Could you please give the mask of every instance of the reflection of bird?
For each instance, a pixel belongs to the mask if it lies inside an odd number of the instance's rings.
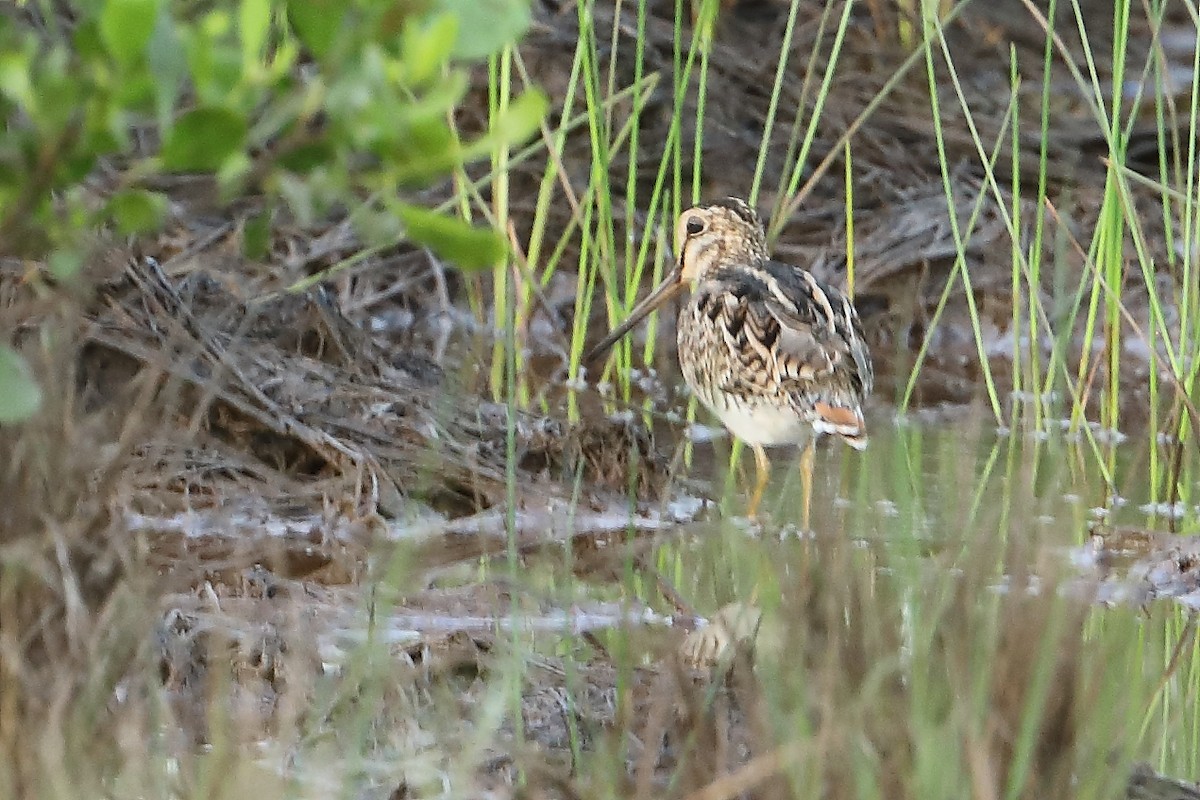
[[[678,318],[678,353],[683,376],[695,394],[733,434],[754,449],[758,480],[747,511],[754,516],[769,478],[769,463],[763,446],[794,444],[802,446],[803,522],[807,528],[811,498],[813,444],[816,433],[834,433],[859,450],[868,442],[860,403],[873,387],[873,369],[857,313],[847,296],[802,269],[769,259],[762,225],[753,210],[741,200],[731,198],[715,204],[689,209],[680,216],[675,231],[677,263],[661,285],[635,307],[628,318],[591,351],[590,357],[607,349],[647,315],[689,284],[695,289]]]

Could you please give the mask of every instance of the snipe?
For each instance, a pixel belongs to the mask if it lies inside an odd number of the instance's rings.
[[[758,478],[747,512],[754,517],[769,479],[770,467],[764,446],[801,445],[803,525],[809,527],[814,440],[821,433],[835,434],[860,451],[868,443],[861,404],[873,385],[873,368],[855,307],[843,293],[798,267],[772,260],[768,255],[763,227],[754,211],[742,200],[730,198],[707,206],[691,208],[681,215],[674,230],[677,262],[662,284],[634,308],[630,315],[588,354],[589,359],[604,352],[651,312],[690,285],[693,293],[679,314],[677,329],[678,353],[683,376],[697,397],[733,434],[753,448]]]

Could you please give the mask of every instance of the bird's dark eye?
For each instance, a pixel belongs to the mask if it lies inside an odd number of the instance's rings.
[[[703,231],[705,227],[705,223],[700,217],[692,216],[686,222],[686,230],[687,234],[692,236],[697,235]]]

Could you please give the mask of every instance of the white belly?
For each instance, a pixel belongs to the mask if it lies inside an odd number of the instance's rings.
[[[710,407],[713,412],[731,432],[736,437],[748,443],[767,446],[782,445],[803,445],[813,435],[812,427],[793,410],[769,404],[754,404],[732,403],[728,405],[716,404]]]

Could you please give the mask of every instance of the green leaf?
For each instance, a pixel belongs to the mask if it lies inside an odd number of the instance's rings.
[[[264,260],[269,253],[271,237],[271,216],[269,212],[265,211],[248,216],[243,223],[242,234],[242,251],[245,258],[254,261]]]
[[[429,247],[440,256],[467,270],[480,269],[496,264],[508,255],[508,245],[504,238],[494,230],[475,227],[460,219],[445,216],[421,207],[403,204],[398,207],[399,216],[405,225],[408,238],[412,241]]]
[[[69,281],[77,276],[83,265],[83,256],[79,251],[71,249],[59,249],[51,252],[47,260],[47,269],[56,280],[63,281]]]
[[[226,160],[242,148],[247,132],[246,121],[231,110],[217,107],[196,108],[186,113],[177,121],[168,134],[162,148],[163,165],[169,170],[184,171],[214,171],[220,168]]]
[[[287,14],[289,22],[296,35],[312,54],[318,58],[324,58],[331,50],[341,29],[345,14],[345,3],[340,0],[287,0]]]
[[[148,70],[139,69],[124,77],[114,88],[112,100],[113,105],[125,112],[131,112],[138,113],[153,110],[156,97],[156,88],[157,78]]]
[[[126,67],[135,63],[144,53],[155,26],[159,8],[159,0],[107,0],[101,12],[99,24],[101,38],[107,50],[114,59]]]
[[[229,28],[233,27],[227,14],[215,11],[207,15],[200,25],[181,26],[180,32],[184,39],[183,49],[186,53],[188,71],[200,106],[223,106],[243,80],[243,67],[240,46],[230,38]]]
[[[16,51],[0,52],[0,97],[5,97],[27,109],[36,106],[37,101],[31,76],[34,58],[32,53]]]
[[[187,57],[184,42],[169,15],[162,14],[147,45],[148,66],[154,77],[153,89],[157,119],[161,128],[167,129],[181,89],[187,76]]]
[[[493,120],[489,128],[489,135],[495,137],[510,145],[522,144],[534,135],[549,109],[549,101],[545,93],[540,90],[535,89],[525,92],[512,101],[505,111]]]
[[[160,193],[137,189],[127,189],[114,194],[107,204],[107,211],[116,223],[119,231],[125,235],[143,233],[158,230],[161,226],[166,214],[168,203],[166,196]]]
[[[317,214],[314,188],[311,181],[297,177],[287,172],[281,172],[276,175],[277,190],[301,227],[307,227],[313,225]]]
[[[412,83],[417,85],[427,83],[440,73],[442,65],[448,61],[457,40],[460,19],[454,14],[439,14],[427,22],[406,25],[403,33],[404,51],[403,59]]]
[[[453,14],[459,19],[458,36],[452,54],[457,58],[468,60],[480,60],[499,51],[505,46],[518,40],[531,24],[530,0],[436,0],[435,8]]]
[[[96,152],[87,150],[86,145],[74,152],[66,154],[55,167],[53,173],[56,186],[68,186],[84,180],[93,171],[97,158]]]
[[[354,230],[367,246],[389,247],[405,237],[402,222],[398,220],[395,214],[369,207],[363,207],[356,210],[351,219]]]
[[[279,167],[294,172],[303,174],[331,162],[336,158],[337,152],[333,144],[326,138],[315,140],[297,146],[281,154],[278,159]]]
[[[66,49],[56,49],[51,57],[43,59],[36,73],[36,105],[28,107],[28,111],[39,129],[51,136],[74,125],[80,106],[84,101],[83,88],[76,68],[66,62]]]
[[[247,190],[246,181],[251,174],[253,165],[249,156],[243,152],[238,152],[229,157],[216,172],[217,184],[221,201],[226,203],[234,201]]]
[[[238,18],[238,30],[241,39],[243,62],[246,66],[259,63],[268,35],[271,19],[271,0],[241,0]]]
[[[400,166],[410,169],[423,166],[441,172],[452,168],[456,161],[458,154],[453,133],[443,117],[414,120],[409,124],[397,126],[398,136],[389,141],[381,142],[378,148],[372,148],[381,155],[389,165]]]
[[[504,112],[493,120],[487,133],[467,146],[465,150],[466,161],[487,155],[500,146],[522,144],[534,134],[549,109],[549,100],[543,92],[535,89],[527,91],[515,99]]]
[[[21,422],[32,416],[40,407],[42,400],[42,394],[25,361],[15,350],[7,346],[0,346],[0,424],[8,424]]]

